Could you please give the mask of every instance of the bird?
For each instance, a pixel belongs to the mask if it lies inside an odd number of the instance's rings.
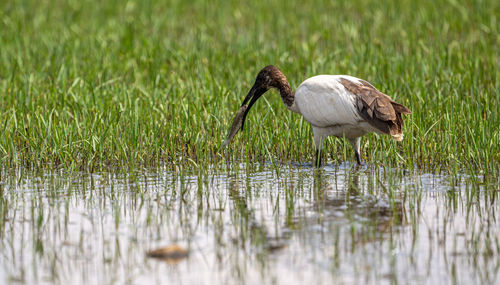
[[[377,89],[367,81],[348,75],[319,75],[308,78],[299,85],[294,93],[286,77],[276,66],[268,65],[259,72],[253,85],[244,99],[239,111],[235,117],[231,128],[223,145],[227,146],[237,132],[242,129],[249,111],[259,98],[270,89],[278,90],[282,100],[288,110],[301,115],[312,127],[316,152],[315,164],[318,168],[321,164],[321,153],[324,139],[329,136],[347,139],[353,148],[358,165],[362,164],[360,149],[361,137],[369,133],[375,133],[389,135],[396,141],[403,141],[403,124],[402,114],[411,114],[410,109],[405,106],[394,101],[387,95]]]

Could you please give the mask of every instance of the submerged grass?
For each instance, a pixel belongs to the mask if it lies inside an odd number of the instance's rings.
[[[94,169],[117,165],[130,167],[168,162],[173,165],[198,165],[226,160],[269,161],[313,161],[312,129],[300,116],[287,112],[275,92],[266,95],[251,112],[245,129],[224,153],[219,149],[233,115],[261,67],[270,64],[278,65],[284,72],[294,88],[308,77],[318,74],[350,74],[367,80],[414,112],[406,121],[404,142],[396,143],[387,138],[369,134],[362,142],[363,156],[371,163],[434,170],[464,171],[497,175],[500,158],[499,79],[499,2],[491,0],[479,1],[375,1],[367,0],[306,3],[285,1],[219,2],[193,1],[117,1],[69,0],[27,1],[1,1],[0,7],[0,158],[4,165],[22,165],[34,167],[64,167]],[[334,161],[353,159],[350,147],[342,141],[330,139],[325,150]]]

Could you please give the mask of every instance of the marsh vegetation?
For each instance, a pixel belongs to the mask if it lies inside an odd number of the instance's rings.
[[[252,111],[244,133],[225,154],[220,152],[220,146],[234,114],[260,69],[269,64],[277,65],[287,76],[293,89],[304,79],[319,74],[348,74],[363,78],[413,111],[404,130],[407,139],[400,144],[372,135],[364,140],[362,147],[371,164],[456,171],[460,169],[498,173],[500,139],[499,128],[498,15],[499,1],[435,1],[427,3],[408,1],[326,1],[314,4],[258,1],[243,4],[238,1],[211,2],[197,1],[109,1],[102,3],[91,1],[56,0],[52,1],[1,2],[0,57],[0,111],[0,155],[4,165],[22,165],[41,168],[59,166],[95,170],[117,165],[155,165],[165,162],[176,164],[211,164],[221,160],[278,161],[310,162],[314,158],[311,127],[298,116],[286,112],[276,91],[268,93]],[[352,160],[352,155],[343,142],[330,139],[326,151],[334,162]]]

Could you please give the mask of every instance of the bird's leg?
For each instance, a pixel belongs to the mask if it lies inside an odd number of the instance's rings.
[[[323,141],[323,137],[321,133],[321,130],[317,128],[313,128],[314,138],[316,149],[316,156],[315,165],[318,169],[321,165],[321,153]]]
[[[349,139],[349,141],[353,148],[355,153],[356,159],[358,164],[361,165],[360,148],[360,137],[358,137],[354,139]]]
[[[321,150],[317,148],[316,150],[316,154],[315,165],[318,169],[321,165]]]
[[[362,161],[361,163],[360,153],[357,151],[355,151],[355,153],[356,159],[358,164],[361,165]]]

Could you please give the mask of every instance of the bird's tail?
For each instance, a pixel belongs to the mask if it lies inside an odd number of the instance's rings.
[[[390,128],[390,134],[395,141],[402,141],[404,137],[402,130],[404,124],[402,118],[401,114],[411,114],[411,111],[406,107],[400,104],[393,101],[391,101],[391,104],[394,109],[396,117],[396,120],[393,120],[390,125],[389,130]]]

